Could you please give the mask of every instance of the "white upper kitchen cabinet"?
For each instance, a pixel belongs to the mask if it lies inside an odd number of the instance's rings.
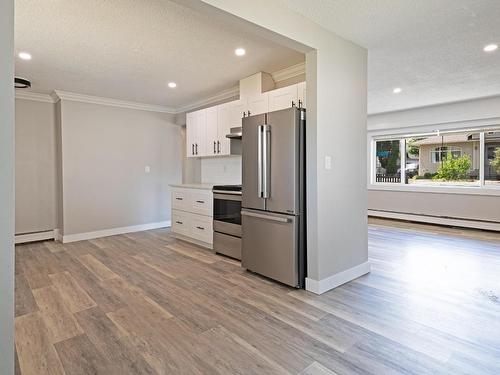
[[[206,131],[207,111],[204,109],[195,112],[197,115],[197,130],[196,134],[197,136],[195,144],[195,148],[196,156],[206,156]]]
[[[206,108],[206,137],[205,156],[213,156],[218,155],[218,151],[220,150],[220,136],[218,133],[218,110],[217,106]]]
[[[207,117],[206,110],[201,110],[189,113],[186,116],[186,135],[187,145],[186,149],[187,157],[198,157],[206,155],[206,123]]]
[[[270,112],[287,108],[294,106],[298,106],[298,89],[297,85],[288,86],[274,90],[268,92],[269,98],[269,110]]]
[[[230,139],[226,138],[226,135],[229,134],[231,126],[230,123],[230,119],[231,103],[225,103],[217,106],[218,111],[218,115],[217,132],[218,136],[217,141],[220,142],[216,145],[219,146],[218,155],[230,155]]]
[[[247,111],[247,99],[239,99],[228,103],[229,107],[229,122],[228,124],[229,128],[236,127],[242,127],[242,119],[244,115]]]
[[[195,156],[195,152],[194,147],[197,129],[195,112],[191,112],[186,114],[186,156],[189,157],[193,157]]]
[[[269,112],[269,96],[268,92],[254,95],[247,98],[247,114],[256,115]]]
[[[302,108],[307,108],[306,105],[306,83],[305,81],[297,84],[298,92],[298,99]]]

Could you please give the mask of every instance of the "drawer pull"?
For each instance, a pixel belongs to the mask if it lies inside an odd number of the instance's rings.
[[[196,228],[201,230],[205,230],[205,228],[203,227],[197,226]]]
[[[184,198],[177,197],[174,199],[182,201],[183,199]]]
[[[206,201],[198,200],[195,202],[199,203],[204,204],[205,202]]]
[[[181,221],[176,221],[177,224],[181,224],[182,226],[183,222]]]

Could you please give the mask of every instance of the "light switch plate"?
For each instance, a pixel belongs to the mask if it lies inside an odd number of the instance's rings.
[[[330,156],[325,156],[325,169],[327,170],[331,170],[332,166],[332,157]]]
[[[150,166],[145,166],[145,173],[150,173],[151,170]]]

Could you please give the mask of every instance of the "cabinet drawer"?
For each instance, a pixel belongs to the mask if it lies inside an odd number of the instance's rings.
[[[209,216],[213,216],[213,199],[212,192],[208,191],[198,190],[200,191],[192,191],[190,196],[191,206],[191,212]]]
[[[191,230],[192,222],[190,218],[190,214],[188,213],[175,210],[172,210],[172,230],[173,232],[189,236]]]
[[[185,210],[189,209],[190,205],[191,205],[190,198],[190,194],[188,190],[180,189],[173,189],[172,192],[172,208],[177,209]]]
[[[212,244],[213,242],[213,222],[211,217],[205,217],[197,215],[191,215],[191,236],[194,238],[204,242]]]

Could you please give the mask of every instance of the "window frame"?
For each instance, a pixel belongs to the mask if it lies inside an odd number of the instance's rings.
[[[500,125],[496,124],[491,127],[476,129],[452,129],[448,128],[443,131],[435,130],[431,132],[413,132],[401,134],[378,134],[367,135],[370,142],[369,147],[371,151],[370,158],[370,165],[368,190],[381,190],[404,191],[460,194],[483,195],[489,195],[500,196],[500,186],[489,185],[485,185],[485,134],[489,132],[500,132]],[[463,186],[441,185],[439,186],[406,184],[406,156],[407,151],[406,138],[433,136],[444,134],[455,134],[457,133],[474,133],[479,134],[479,184],[476,186]],[[405,165],[405,168],[401,168],[401,183],[396,183],[376,182],[376,141],[399,140],[401,143],[400,148],[401,166]],[[463,155],[463,149],[460,154]]]
[[[457,150],[460,154],[458,158],[462,156],[463,152],[461,147],[453,146],[441,146],[433,148],[429,151],[430,155],[430,162],[434,164],[442,163],[443,159],[443,153],[446,153],[451,152],[453,155],[453,152],[457,152]],[[436,156],[439,152],[439,160],[433,160],[433,156]],[[447,149],[445,150],[442,149]]]

